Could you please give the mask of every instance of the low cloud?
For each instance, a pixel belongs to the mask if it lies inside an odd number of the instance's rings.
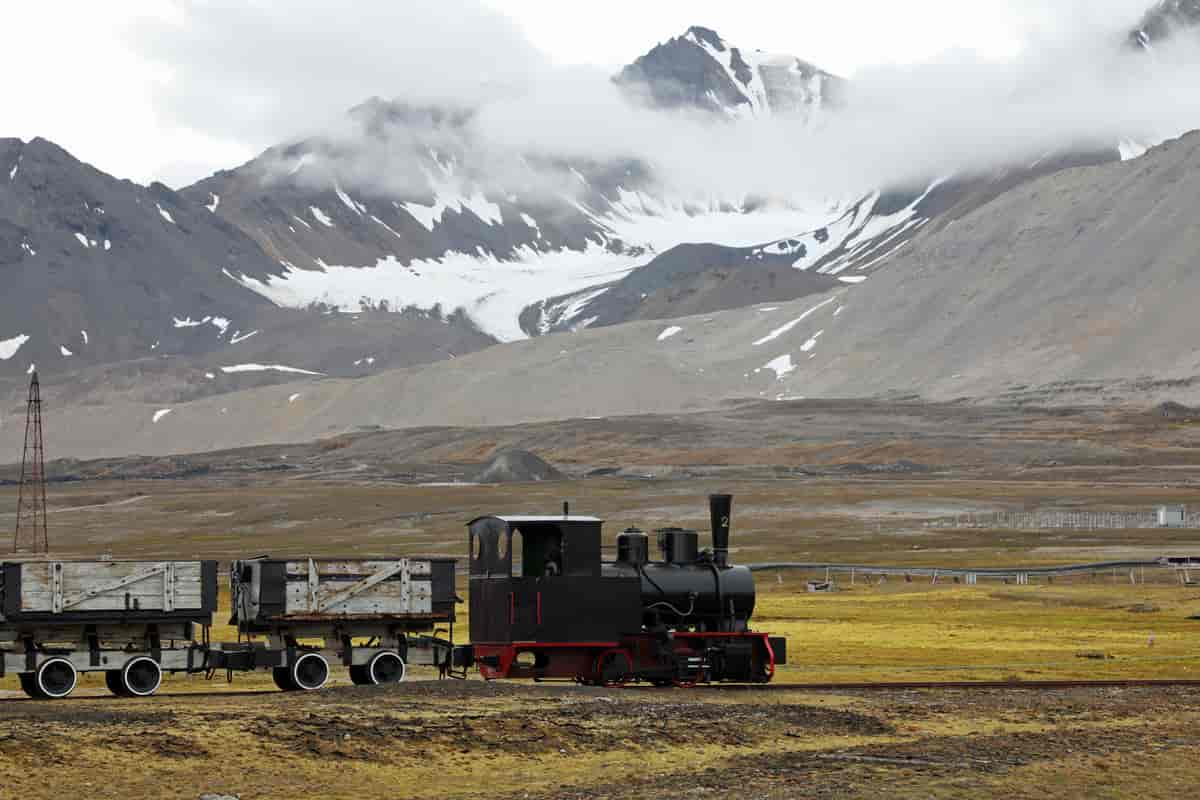
[[[173,0],[168,14],[143,20],[127,29],[127,41],[137,54],[160,67],[162,75],[156,98],[161,114],[175,124],[258,147],[324,128],[350,107],[372,96],[402,97],[416,104],[467,103],[519,89],[531,75],[546,67],[543,58],[510,19],[471,0],[357,0],[352,4],[331,3],[326,0]]]
[[[1182,35],[1146,54],[1127,47],[1124,39],[1143,11],[1141,0],[1047,3],[1014,0],[1030,20],[1020,56],[998,63],[967,52],[950,52],[927,64],[859,70],[850,86],[845,108],[809,119],[780,117],[733,122],[698,113],[654,111],[631,104],[606,71],[553,67],[525,40],[511,20],[470,0],[355,3],[353,15],[327,3],[299,0],[282,7],[236,0],[180,4],[174,21],[143,26],[135,33],[140,52],[164,64],[170,77],[161,85],[160,105],[176,124],[260,146],[317,132],[328,142],[326,168],[340,180],[370,191],[417,194],[428,189],[430,163],[414,156],[437,152],[461,165],[457,178],[496,192],[557,194],[574,190],[565,162],[637,162],[650,168],[665,190],[686,197],[769,197],[801,202],[1027,163],[1070,150],[1113,149],[1123,140],[1150,144],[1200,126],[1200,94],[1193,89],[1200,66],[1198,37]],[[395,98],[411,109],[452,108],[450,117],[368,115],[347,119],[343,109],[370,96]],[[278,168],[284,172],[295,165],[281,152]],[[311,170],[307,179],[325,180],[323,172]]]

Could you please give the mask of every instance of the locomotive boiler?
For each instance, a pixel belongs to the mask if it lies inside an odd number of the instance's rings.
[[[583,516],[485,516],[469,522],[471,644],[456,649],[455,660],[458,666],[477,665],[484,678],[562,679],[609,685],[638,681],[685,686],[708,681],[767,682],[786,657],[785,640],[750,629],[756,594],[750,570],[728,562],[732,496],[711,495],[712,549],[700,551],[698,532],[671,527],[655,532],[659,558],[650,557],[650,536],[633,528],[619,535],[616,560],[601,560],[602,519]]]
[[[691,630],[710,632],[746,632],[755,604],[754,580],[750,568],[728,564],[728,553],[732,499],[731,495],[713,495],[710,499],[712,550],[702,554],[699,549],[699,536],[696,531],[678,528],[664,528],[655,532],[660,558],[656,561],[650,559],[650,540],[646,533],[638,529],[628,529],[617,536],[617,561],[602,565],[602,574],[615,577],[639,577],[641,584],[643,624],[647,629],[686,627]]]

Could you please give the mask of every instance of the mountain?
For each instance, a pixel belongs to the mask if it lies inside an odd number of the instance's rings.
[[[238,169],[219,173],[181,192],[253,238],[279,269],[266,277],[237,275],[240,283],[285,308],[303,308],[317,302],[340,308],[376,307],[460,310],[471,325],[498,341],[676,315],[799,298],[830,282],[785,272],[787,268],[858,282],[884,268],[921,230],[943,226],[1022,183],[1060,169],[1136,156],[1145,148],[1128,143],[1109,149],[1078,151],[1066,146],[1029,164],[1013,164],[972,174],[928,177],[906,186],[885,186],[861,196],[798,203],[794,198],[690,197],[679,193],[649,165],[628,159],[594,161],[544,152],[510,153],[492,145],[478,121],[486,109],[421,107],[376,98],[350,111],[341,130],[272,148]],[[733,46],[709,29],[695,27],[646,53],[613,78],[630,96],[666,116],[683,109],[735,127],[753,115],[800,115],[815,126],[839,112],[846,101],[848,83],[793,57],[780,58]]]
[[[1181,28],[1189,28],[1200,24],[1200,0],[1162,0],[1148,11],[1137,28],[1130,35],[1130,40],[1135,46],[1147,48],[1170,37],[1173,32]]]
[[[283,273],[281,265],[234,225],[159,183],[144,187],[106,175],[45,140],[0,139],[0,282],[0,378],[24,375],[34,364],[42,373],[80,372],[91,366],[146,361],[137,374],[170,372],[185,362],[194,382],[213,391],[290,373],[275,369],[244,369],[254,365],[345,375],[363,374],[362,360],[369,357],[378,368],[426,362],[494,343],[459,315],[422,312],[360,322],[354,318],[337,319],[319,310],[283,310],[237,280],[268,280]]]
[[[621,71],[615,80],[632,94],[658,108],[670,109],[687,108],[723,113],[733,117],[778,114],[813,116],[840,103],[845,86],[843,80],[795,57],[745,50],[727,43],[713,30],[694,25],[683,35],[657,46]]]
[[[828,273],[875,269],[926,220],[925,208],[951,204],[928,186],[800,205],[790,198],[690,197],[678,193],[645,164],[630,160],[592,161],[543,152],[499,153],[476,124],[481,109],[416,107],[402,102],[374,99],[350,111],[341,130],[272,148],[245,165],[215,175],[181,191],[183,196],[239,228],[277,262],[279,272],[266,277],[237,276],[244,285],[284,307],[301,308],[317,301],[341,308],[385,304],[391,307],[460,309],[483,332],[503,342],[580,326],[586,319],[604,325],[678,311],[672,302],[638,309],[623,299],[605,298],[606,312],[580,316],[579,298],[596,300],[629,278],[633,283],[662,284],[663,261],[677,246],[706,243],[747,252],[749,257],[722,261],[725,273],[738,264],[755,265],[769,254],[777,268],[790,255],[792,266]],[[656,48],[614,79],[631,92],[667,96],[686,85],[689,95],[721,98],[708,112],[729,111],[732,125],[746,113],[823,113],[834,108],[843,82],[796,59],[781,59],[733,47],[705,28],[692,28],[683,36]],[[705,308],[730,308],[755,292],[706,290]],[[813,283],[794,276],[774,283],[772,299],[785,299],[791,287],[804,294]],[[723,286],[753,285],[758,277],[748,276]],[[673,104],[663,101],[658,110],[669,114]]]
[[[251,329],[252,323],[270,304],[239,287],[223,270],[265,277],[280,270],[256,245],[233,226],[189,204],[160,183],[146,188],[105,175],[46,140],[0,139],[0,278],[6,287],[0,299],[0,374],[23,373],[32,362],[47,370],[150,356],[161,346],[177,352],[201,352]],[[172,321],[203,321],[206,336],[187,335]]]
[[[477,135],[474,109],[430,108],[373,100],[351,110],[343,130],[270,149],[252,161],[177,192],[159,184],[143,187],[105,175],[46,140],[0,140],[0,278],[12,289],[0,299],[0,378],[21,376],[35,364],[44,373],[114,367],[107,374],[123,387],[137,376],[163,387],[156,396],[189,398],[298,374],[273,368],[349,376],[454,357],[492,344],[581,325],[568,304],[546,318],[546,308],[567,297],[605,298],[594,322],[604,324],[801,296],[829,282],[786,273],[786,262],[809,269],[820,260],[815,253],[871,253],[870,240],[900,242],[919,221],[922,189],[906,195],[898,207],[880,195],[803,207],[761,198],[695,198],[680,196],[642,164],[625,160],[596,162],[536,152],[504,158]],[[826,107],[833,78],[793,60],[788,64],[724,44],[714,33],[695,28],[687,32],[706,59],[715,53],[752,63],[754,75],[738,85],[747,102],[776,110]],[[687,245],[709,242],[730,252],[700,265],[677,265]],[[853,266],[834,257],[814,268],[831,274]],[[255,371],[223,371],[248,365],[265,367]],[[648,69],[642,83],[659,81]]]
[[[873,296],[880,276],[907,265],[910,250],[1023,186],[1062,169],[1113,162],[1118,152],[1064,152],[1021,165],[879,189],[860,196],[797,204],[794,198],[686,196],[646,164],[619,158],[601,161],[549,152],[510,152],[488,140],[478,120],[487,108],[424,107],[373,99],[351,110],[338,129],[268,149],[256,159],[175,193],[161,184],[143,188],[102,174],[46,141],[0,141],[0,279],[10,288],[0,300],[0,377],[18,385],[32,363],[48,374],[68,370],[78,379],[63,399],[102,403],[117,395],[159,405],[185,402],[305,375],[357,377],[455,359],[500,341],[803,300],[854,286],[855,296]],[[731,45],[710,29],[692,28],[637,60],[613,79],[658,114],[708,115],[734,132],[749,116],[798,114],[818,126],[833,118],[846,102],[847,83],[797,59],[772,57]],[[1147,15],[1148,38],[1158,37],[1158,20],[1186,20],[1195,3],[1166,2]]]
[[[675,414],[718,407],[727,400],[874,397],[1016,402],[1046,405],[1127,401],[1200,403],[1200,354],[1193,339],[1192,300],[1200,291],[1200,232],[1192,212],[1200,202],[1200,132],[1153,149],[1137,160],[1066,169],[1018,185],[943,226],[926,225],[892,263],[861,285],[843,285],[798,299],[660,321],[640,321],[494,346],[456,359],[349,380],[298,376],[293,384],[255,388],[168,406],[147,401],[142,390],[132,396],[107,395],[102,407],[107,426],[98,433],[94,397],[55,401],[56,448],[80,456],[183,452],[271,442],[300,442],[356,430],[441,425],[496,425],[527,421],[639,414]],[[16,425],[1,424],[0,452],[18,452],[21,432]],[[702,262],[722,254],[696,252]],[[5,407],[15,406],[15,387]]]
[[[840,316],[816,312],[775,348],[795,356],[800,338],[822,332],[815,356],[780,383],[783,390],[813,395],[907,393],[939,398],[986,397],[1047,402],[1179,398],[1186,403],[1200,399],[1200,353],[1192,336],[1192,299],[1200,289],[1196,255],[1200,250],[1200,231],[1193,212],[1200,202],[1200,132],[1155,148],[1137,160],[1061,171],[1018,186],[945,227],[921,235],[883,271],[854,291]]]

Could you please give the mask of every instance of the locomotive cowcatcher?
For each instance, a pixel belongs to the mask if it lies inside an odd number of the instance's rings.
[[[457,649],[454,662],[463,667],[476,664],[485,679],[573,680],[592,685],[618,685],[641,680],[659,686],[690,686],[704,682],[769,682],[786,657],[786,640],[749,630],[755,602],[753,575],[747,567],[728,564],[731,495],[710,496],[713,549],[699,552],[697,532],[673,527],[656,531],[660,560],[650,559],[648,534],[633,528],[619,534],[615,562],[601,559],[602,519],[581,516],[517,516],[484,516],[469,522],[471,644]]]

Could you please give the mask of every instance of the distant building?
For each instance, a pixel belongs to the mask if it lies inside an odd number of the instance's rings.
[[[1157,512],[1158,526],[1164,528],[1182,528],[1187,526],[1187,515],[1185,506],[1160,506]]]

